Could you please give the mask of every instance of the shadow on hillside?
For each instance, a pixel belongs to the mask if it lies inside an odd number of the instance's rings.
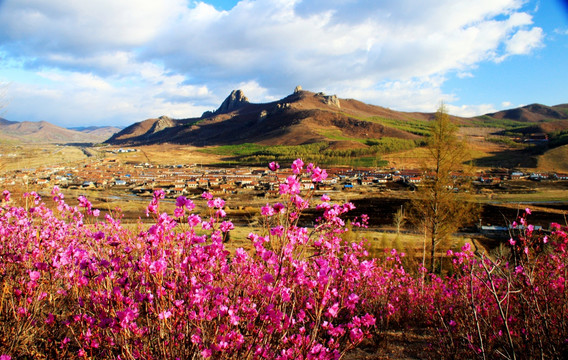
[[[498,153],[495,153],[491,156],[480,158],[474,161],[474,166],[501,168],[537,168],[537,159],[534,153],[524,150],[506,150]]]

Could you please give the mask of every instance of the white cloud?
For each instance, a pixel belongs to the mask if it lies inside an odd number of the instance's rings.
[[[50,77],[52,88],[64,98],[75,101],[87,109],[98,109],[88,113],[93,121],[121,116],[123,120],[162,114],[173,116],[194,116],[219,104],[234,86],[240,86],[252,101],[269,101],[287,94],[298,84],[309,90],[330,92],[401,110],[435,110],[440,100],[455,101],[456,96],[442,93],[441,87],[450,72],[461,78],[473,76],[480,63],[491,61],[501,61],[509,56],[527,54],[542,45],[543,30],[533,25],[532,16],[523,10],[524,0],[435,0],[386,2],[371,0],[242,0],[229,11],[219,11],[205,1],[191,2],[184,0],[107,0],[91,1],[53,0],[4,0],[0,14],[0,52],[18,60],[22,67],[40,70],[42,75]],[[43,106],[60,107],[59,114],[69,110],[70,101],[58,103],[45,101]]]
[[[211,106],[201,105],[197,101],[211,102],[212,95],[206,87],[201,86],[185,85],[179,82],[184,77],[161,74],[160,86],[150,86],[139,77],[130,81],[108,81],[94,75],[74,72],[48,71],[36,73],[38,77],[44,78],[55,85],[51,86],[37,83],[17,84],[9,88],[12,101],[7,109],[6,117],[10,118],[14,117],[35,121],[45,120],[65,126],[73,126],[88,118],[90,123],[102,125],[119,125],[126,126],[150,117],[165,115],[176,118],[183,118],[200,115],[203,111],[208,110]],[[153,83],[157,82],[157,75],[147,77]],[[34,108],[26,105],[34,103]],[[42,109],[36,113],[36,108]]]
[[[472,72],[466,71],[468,72],[458,72],[457,74],[458,78],[462,79],[467,78],[473,78],[474,76]]]
[[[483,115],[488,113],[492,113],[498,111],[492,104],[468,105],[455,106],[455,105],[448,104],[447,107],[450,114],[463,117],[471,117]]]
[[[12,41],[20,42],[20,50],[31,53],[37,53],[41,51],[52,52],[71,53],[89,51],[104,51],[111,49],[143,45],[156,35],[156,31],[173,17],[176,11],[183,7],[183,0],[164,0],[159,2],[148,0],[123,0],[119,1],[109,0],[85,1],[57,0],[46,1],[40,0],[9,0],[4,2],[0,20],[2,24],[2,35]]]
[[[506,43],[507,54],[515,55],[528,54],[534,49],[542,46],[543,32],[541,28],[536,27],[529,30],[520,30],[513,35]]]

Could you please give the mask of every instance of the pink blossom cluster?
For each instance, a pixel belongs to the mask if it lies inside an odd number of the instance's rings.
[[[316,199],[313,190],[300,190],[296,185],[305,177],[317,182],[325,178],[325,171],[296,159],[292,166],[293,174],[281,185],[281,199],[260,209],[263,229],[248,235],[252,250],[226,248],[225,243],[234,227],[224,210],[226,201],[204,192],[208,213],[197,214],[192,200],[179,196],[173,215],[159,211],[164,192],[156,190],[146,212],[154,220],[151,226],[132,231],[123,226],[118,215],[106,214],[102,220],[87,198],[80,198],[78,207],[69,206],[58,188],[53,189],[54,209],[47,207],[36,193],[25,194],[26,206],[15,206],[10,193],[4,190],[0,210],[0,359],[33,358],[157,359],[340,359],[364,341],[380,349],[386,331],[418,330],[434,335],[429,347],[432,358],[563,358],[568,352],[568,286],[567,228],[557,225],[547,234],[527,225],[526,214],[518,220],[521,224],[501,253],[489,255],[467,244],[459,251],[450,251],[444,259],[452,264],[451,272],[442,275],[403,266],[405,254],[393,249],[380,259],[369,258],[364,242],[345,241],[346,217],[354,207],[352,203],[336,204],[326,195]],[[303,212],[310,209],[321,214],[312,227],[302,227],[299,221]],[[350,224],[365,227],[366,216]],[[270,168],[276,172],[280,165],[271,162]]]
[[[516,222],[525,225],[513,231],[510,241],[496,254],[474,253],[470,246],[464,246],[460,252],[447,252],[453,263],[453,274],[444,278],[433,276],[426,297],[422,300],[423,310],[431,314],[433,324],[437,327],[441,352],[451,357],[476,358],[527,358],[564,358],[568,352],[568,312],[566,299],[568,295],[568,260],[565,250],[568,239],[565,228],[553,223],[551,232],[536,231],[534,227],[527,223],[527,215],[531,213],[529,208]]]
[[[234,229],[232,222],[226,220],[225,201],[208,193],[202,194],[209,209],[209,214],[195,214],[193,201],[183,197],[177,199],[173,217],[159,210],[160,201],[166,195],[160,190],[155,192],[146,212],[156,220],[151,226],[133,233],[122,226],[119,219],[107,214],[102,222],[90,219],[100,214],[85,197],[79,198],[78,208],[67,205],[61,192],[56,187],[53,192],[56,209],[51,211],[35,193],[32,207],[12,207],[9,193],[5,191],[0,213],[0,279],[3,291],[0,301],[0,352],[4,358],[35,357],[38,353],[45,357],[147,359],[223,358],[318,359],[338,359],[370,335],[377,321],[363,301],[369,274],[376,266],[374,261],[363,259],[365,252],[361,244],[347,244],[340,238],[342,222],[335,219],[345,212],[329,213],[316,230],[298,226],[297,221],[302,211],[309,207],[310,195],[303,197],[294,189],[284,192],[281,202],[264,207],[262,211],[267,218],[266,232],[248,235],[255,251],[249,252],[239,248],[232,255],[223,244],[226,234]],[[303,171],[298,164],[296,174],[287,181],[294,188]]]

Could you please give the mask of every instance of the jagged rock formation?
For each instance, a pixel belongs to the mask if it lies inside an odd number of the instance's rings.
[[[299,84],[294,90],[294,94],[296,94],[300,92],[301,90],[302,92],[302,88]]]
[[[207,110],[209,111],[202,112],[204,113],[201,116],[201,118],[205,118],[210,117],[214,115],[214,113],[215,112]]]
[[[149,132],[151,134],[153,134],[161,131],[167,128],[168,128],[176,126],[176,123],[170,118],[166,116],[160,116],[157,121],[153,124]]]
[[[242,90],[233,90],[231,93],[224,101],[221,105],[214,113],[215,114],[227,113],[236,110],[249,103],[248,98],[244,94]]]
[[[328,95],[330,96],[325,96],[324,95],[323,100],[325,104],[335,106],[339,108],[341,107],[340,104],[338,97],[335,95]]]

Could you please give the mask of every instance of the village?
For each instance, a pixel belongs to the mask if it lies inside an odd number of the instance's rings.
[[[95,160],[91,158],[81,163],[68,166],[49,166],[11,171],[0,174],[0,187],[5,188],[19,186],[26,188],[47,189],[57,185],[61,188],[99,190],[118,190],[141,196],[150,196],[155,189],[163,189],[168,197],[197,194],[207,191],[219,196],[226,194],[256,193],[260,196],[269,197],[277,197],[279,184],[292,174],[291,169],[284,168],[274,172],[265,167],[214,167],[195,164],[161,165],[146,163],[124,163],[114,158]],[[303,190],[314,189],[324,191],[354,191],[359,188],[373,189],[379,192],[415,190],[428,175],[419,169],[394,169],[330,167],[326,169],[328,176],[322,183],[314,184],[309,177],[302,178],[301,183]],[[568,174],[560,173],[530,173],[510,170],[497,169],[466,176],[461,171],[452,174],[458,184],[467,177],[480,193],[489,188],[504,188],[508,182],[519,180],[544,181],[568,181]],[[456,186],[455,191],[461,190]]]

